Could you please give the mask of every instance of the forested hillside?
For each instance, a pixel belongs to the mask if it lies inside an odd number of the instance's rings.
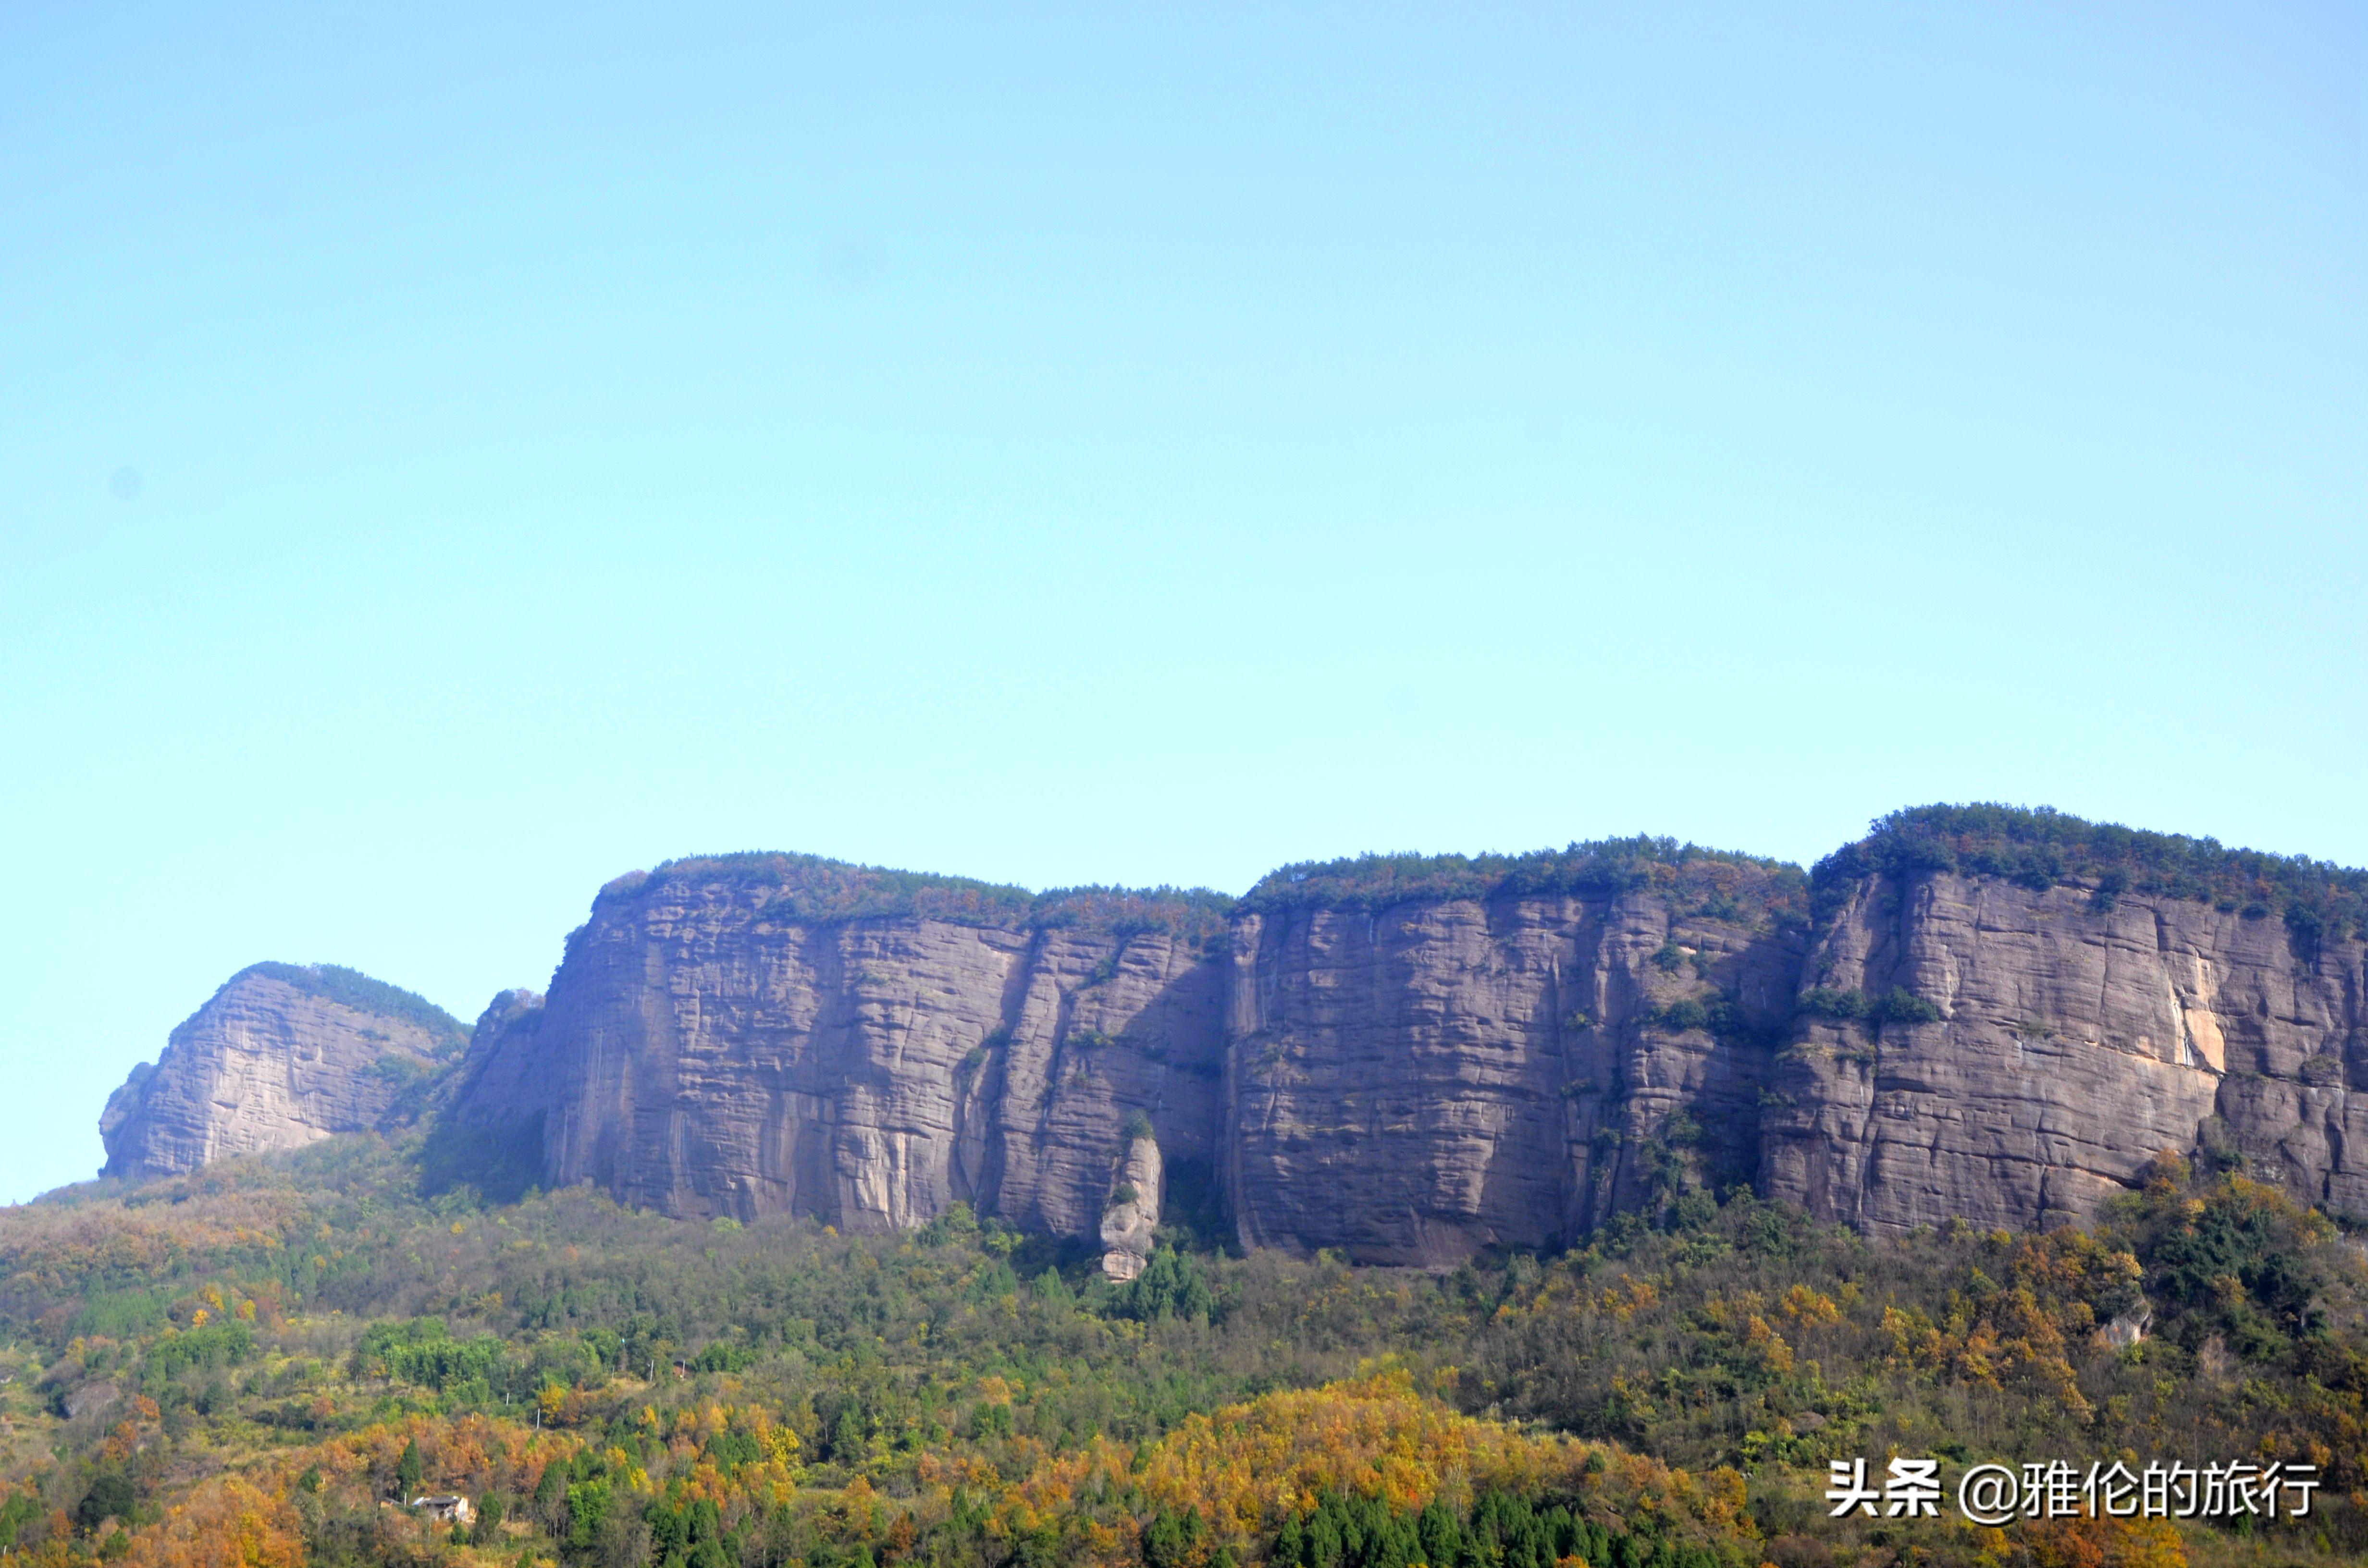
[[[1926,1563],[2077,1565],[2352,1561],[2368,1543],[2368,1337],[2359,1244],[2239,1172],[2165,1164],[2098,1229],[2022,1237],[1955,1229],[1876,1243],[1746,1196],[1694,1195],[1611,1225],[1584,1252],[1502,1257],[1440,1275],[1220,1250],[1176,1225],[1139,1281],[1110,1285],[1089,1256],[952,1212],[919,1231],[860,1239],[798,1218],[693,1223],[628,1210],[581,1188],[486,1206],[465,1190],[423,1199],[406,1151],[359,1135],[148,1185],[95,1184],[0,1213],[6,1485],[0,1539],[15,1562],[745,1564],[1294,1564],[1308,1568],[1686,1568]],[[1958,1518],[1827,1517],[1827,1461],[1930,1456],[1949,1488],[1968,1463],[2166,1459],[2317,1464],[2325,1480],[2307,1520],[2032,1522],[1993,1530]],[[426,1494],[466,1497],[465,1526],[397,1506]]]

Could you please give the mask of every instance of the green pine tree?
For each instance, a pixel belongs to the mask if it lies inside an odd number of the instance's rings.
[[[407,1443],[398,1461],[397,1471],[398,1500],[407,1505],[417,1493],[423,1476],[423,1463],[417,1443],[415,1438]]]

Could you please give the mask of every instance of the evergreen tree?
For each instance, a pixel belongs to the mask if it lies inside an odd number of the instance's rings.
[[[397,1465],[397,1500],[407,1505],[417,1494],[423,1475],[423,1463],[416,1439],[406,1443]]]

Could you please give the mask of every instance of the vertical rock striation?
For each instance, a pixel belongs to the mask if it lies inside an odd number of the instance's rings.
[[[949,879],[912,878],[800,858],[756,856],[684,862],[610,885],[571,943],[546,1002],[480,1034],[455,1115],[463,1125],[539,1138],[551,1180],[598,1183],[622,1200],[677,1213],[805,1212],[856,1231],[916,1224],[962,1200],[1020,1225],[1083,1238],[1097,1234],[1130,1117],[1143,1117],[1176,1155],[1210,1160],[1219,1078],[1224,903],[1206,895],[1030,894]]]
[[[2254,1176],[2284,1184],[2302,1200],[2368,1214],[2368,1098],[2362,1028],[2362,944],[2351,937],[2302,955],[2283,920],[2159,893],[2098,896],[2094,881],[2035,889],[2001,877],[1937,870],[1862,876],[1847,886],[1810,959],[1804,1008],[1770,1085],[1778,1104],[1763,1119],[1765,1192],[1879,1233],[1962,1217],[1980,1226],[2042,1227],[2088,1218],[2107,1197],[2135,1185],[2155,1155],[2207,1146],[2245,1157]],[[1926,1004],[1880,1017],[1881,998],[1903,994]]]
[[[1814,870],[1647,838],[1518,857],[1384,857],[1284,868],[1244,896],[1086,890],[1047,894],[783,855],[680,860],[604,888],[544,995],[507,992],[481,1018],[422,1156],[431,1184],[597,1183],[623,1201],[687,1216],[804,1212],[856,1231],[916,1225],[962,1201],[1013,1225],[1099,1244],[1114,1278],[1143,1268],[1164,1215],[1254,1244],[1438,1268],[1486,1250],[1568,1245],[1623,1213],[1657,1214],[1740,1185],[1876,1233],[1952,1221],[2025,1229],[2087,1218],[2166,1150],[2234,1163],[2335,1212],[2368,1216],[2368,874],[2000,807],[1902,812]],[[260,966],[237,977],[114,1096],[104,1121],[113,1174],[154,1174],[406,1116],[457,1025],[348,971]]]
[[[1156,1233],[1161,1216],[1161,1197],[1164,1186],[1164,1159],[1156,1139],[1147,1135],[1130,1137],[1099,1225],[1099,1236],[1105,1249],[1101,1264],[1105,1275],[1122,1283],[1141,1276],[1155,1250]]]
[[[915,1224],[962,1200],[1016,1225],[1105,1243],[1117,1272],[1145,1256],[1168,1184],[1224,1197],[1243,1242],[1437,1266],[1486,1246],[1548,1246],[1686,1183],[1748,1183],[1757,1166],[1756,1101],[1791,1003],[1804,939],[1805,879],[1791,868],[1640,840],[1511,861],[1362,862],[1277,873],[1233,915],[1212,895],[1028,894],[779,856],[678,863],[604,891],[540,1007],[504,1009],[479,1032],[455,1115],[461,1122],[536,1144],[551,1180],[596,1182],[628,1201],[678,1213],[805,1212],[858,1230]]]
[[[266,963],[242,970],[173,1032],[157,1062],[140,1065],[108,1100],[99,1124],[108,1156],[103,1175],[138,1178],[185,1172],[224,1156],[290,1148],[338,1132],[380,1129],[417,1109],[430,1079],[462,1045],[462,1026],[424,999],[339,967]]]
[[[1748,1183],[1757,1165],[1756,1103],[1775,1033],[1789,1017],[1802,945],[1800,874],[1774,865],[1645,842],[1531,858],[1517,867],[1404,877],[1379,861],[1280,872],[1250,895],[1235,926],[1225,1173],[1240,1237],[1247,1245],[1341,1248],[1357,1260],[1443,1267],[1486,1247],[1545,1248],[1583,1235],[1607,1217],[1687,1183]]]

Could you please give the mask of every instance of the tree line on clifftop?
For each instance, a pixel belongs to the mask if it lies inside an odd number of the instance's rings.
[[[1206,889],[1084,887],[1041,892],[965,878],[857,865],[812,855],[754,853],[686,858],[616,879],[602,889],[595,908],[660,892],[706,890],[750,899],[779,920],[816,925],[905,915],[1018,930],[1076,926],[1122,935],[1156,929],[1210,939],[1235,912],[1274,914],[1306,908],[1381,908],[1417,901],[1568,894],[1599,898],[1648,887],[1665,892],[1681,910],[1755,926],[1801,924],[1828,915],[1864,877],[1950,871],[1995,876],[2039,892],[2076,882],[2100,914],[2130,892],[2202,903],[2249,918],[2282,916],[2306,959],[2325,941],[2368,937],[2368,870],[2081,819],[2055,810],[1979,803],[1908,808],[1875,820],[1866,836],[1832,853],[1808,871],[1786,862],[1650,835],[1582,842],[1523,854],[1373,854],[1279,867],[1238,899]]]

